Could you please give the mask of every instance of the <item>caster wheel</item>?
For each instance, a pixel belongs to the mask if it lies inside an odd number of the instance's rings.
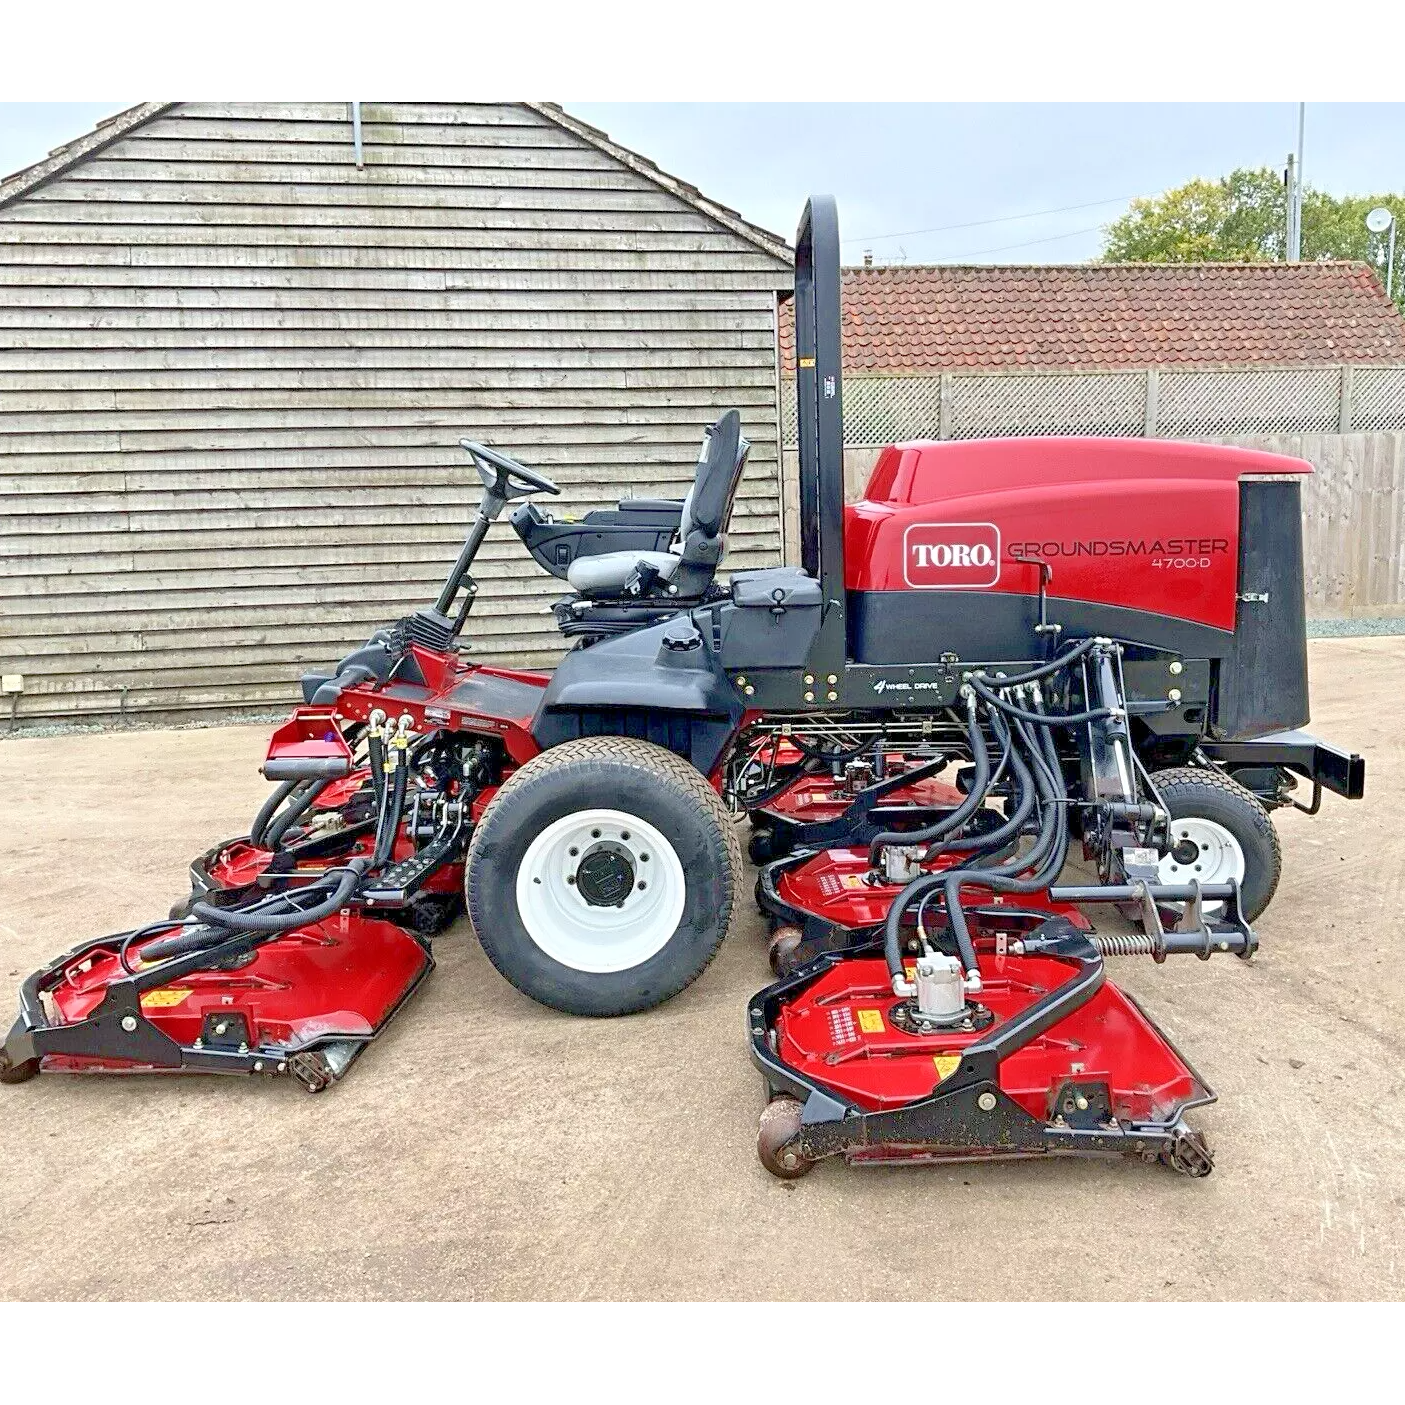
[[[173,921],[181,921],[189,916],[194,903],[197,899],[195,894],[191,893],[186,898],[179,900],[172,905],[169,911],[169,918]]]
[[[1161,1163],[1180,1173],[1193,1178],[1202,1178],[1209,1175],[1213,1168],[1213,1157],[1205,1138],[1199,1131],[1183,1130],[1173,1144],[1158,1156]]]
[[[800,1131],[802,1108],[797,1100],[784,1096],[771,1101],[762,1113],[758,1137],[758,1155],[763,1165],[772,1175],[785,1180],[798,1179],[812,1170],[815,1163],[803,1157],[797,1144],[793,1144]]]
[[[37,1058],[26,1060],[13,1065],[6,1056],[0,1054],[0,1084],[15,1085],[28,1081],[40,1073],[40,1062]]]
[[[308,1094],[317,1094],[323,1092],[335,1081],[335,1075],[325,1056],[317,1050],[295,1055],[289,1062],[289,1071]]]
[[[752,863],[758,867],[763,866],[777,856],[775,852],[775,835],[769,827],[758,827],[753,832],[748,842],[748,855]]]
[[[782,926],[775,931],[770,939],[768,947],[768,956],[770,967],[774,975],[781,978],[791,974],[797,967],[796,955],[804,936],[796,926]]]
[[[457,895],[429,895],[416,900],[406,909],[391,916],[391,920],[420,937],[430,939],[439,936],[449,929],[463,911],[463,899]]]

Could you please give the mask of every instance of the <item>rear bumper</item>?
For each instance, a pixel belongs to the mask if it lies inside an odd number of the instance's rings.
[[[1204,741],[1200,748],[1208,758],[1227,768],[1269,766],[1280,766],[1311,781],[1315,785],[1350,799],[1360,799],[1364,795],[1365,759],[1358,754],[1345,752],[1303,731],[1294,730],[1274,733],[1247,740]]]

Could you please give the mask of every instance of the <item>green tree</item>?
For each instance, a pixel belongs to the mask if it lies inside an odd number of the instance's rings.
[[[1281,173],[1265,167],[1257,170],[1238,169],[1216,181],[1197,179],[1154,198],[1134,200],[1126,212],[1104,230],[1103,262],[1257,262],[1282,260],[1286,254],[1286,194]],[[1359,260],[1372,264],[1384,285],[1389,235],[1374,235],[1364,226],[1367,212],[1380,204],[1390,208],[1398,221],[1405,220],[1405,195],[1333,196],[1309,186],[1304,189],[1302,255],[1305,260]],[[1405,261],[1405,233],[1397,230],[1397,265],[1394,291],[1397,303],[1405,309],[1405,281],[1400,264]]]

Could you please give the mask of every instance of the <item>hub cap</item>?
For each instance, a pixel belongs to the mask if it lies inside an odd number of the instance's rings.
[[[1170,827],[1171,851],[1158,864],[1158,881],[1170,884],[1186,884],[1196,880],[1202,884],[1221,883],[1234,879],[1243,883],[1246,867],[1242,848],[1231,832],[1216,822],[1200,817],[1172,819]],[[1207,911],[1219,911],[1224,904],[1216,902],[1206,904]]]
[[[682,866],[671,843],[653,826],[619,810],[595,809],[567,815],[547,827],[532,842],[522,860],[516,880],[516,897],[520,919],[533,942],[551,958],[578,971],[603,974],[635,968],[659,952],[674,934],[683,914],[686,886]]]

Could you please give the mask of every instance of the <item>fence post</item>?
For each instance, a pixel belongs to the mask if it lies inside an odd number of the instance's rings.
[[[952,377],[949,373],[945,373],[940,376],[939,389],[939,405],[938,438],[944,440],[951,438],[951,403]]]
[[[1143,431],[1144,437],[1152,438],[1156,435],[1159,406],[1159,370],[1153,366],[1146,371],[1145,382],[1145,413]]]
[[[1351,433],[1353,412],[1354,370],[1352,364],[1342,364],[1340,371],[1340,397],[1338,431],[1341,435]]]

